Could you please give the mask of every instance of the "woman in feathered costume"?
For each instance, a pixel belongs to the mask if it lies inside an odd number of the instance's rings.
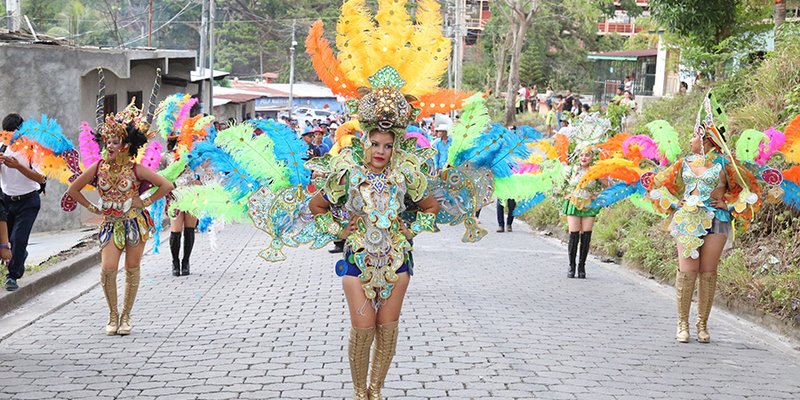
[[[149,120],[132,103],[115,115],[107,115],[103,124],[102,103],[104,88],[101,77],[101,93],[97,107],[99,137],[105,148],[105,154],[101,159],[88,167],[69,187],[67,195],[91,212],[103,216],[99,231],[99,238],[102,258],[101,283],[110,311],[108,322],[105,329],[107,335],[127,335],[131,333],[132,327],[130,314],[137,294],[140,278],[140,265],[146,242],[149,237],[153,222],[145,208],[173,189],[173,185],[164,178],[135,161],[138,152],[148,141]],[[125,266],[126,278],[123,308],[120,316],[117,307],[117,294],[116,279],[119,261],[125,251]],[[89,184],[96,186],[100,196],[100,204],[94,205],[80,192]],[[152,196],[143,200],[140,196],[151,184],[159,188]],[[154,107],[151,96],[150,116]]]
[[[585,265],[590,247],[593,225],[601,208],[592,206],[593,202],[608,184],[607,180],[597,179],[588,179],[587,173],[592,166],[600,151],[592,146],[605,138],[610,129],[610,121],[594,116],[581,120],[572,138],[576,145],[571,157],[567,158],[563,156],[569,146],[568,139],[563,135],[556,135],[556,147],[561,149],[562,157],[568,161],[572,160],[572,165],[567,165],[563,193],[564,197],[562,212],[567,218],[569,235],[568,248],[569,263],[568,278],[575,278],[577,268],[577,277],[582,279],[586,277]],[[579,257],[576,264],[578,253]]]
[[[415,23],[410,20],[405,1],[379,0],[374,23],[363,0],[346,0],[337,27],[338,58],[322,35],[322,24],[319,20],[311,28],[306,44],[314,66],[320,77],[336,94],[357,99],[352,105],[364,133],[363,137],[331,158],[308,162],[307,168],[326,173],[325,182],[315,186],[321,188],[309,204],[318,230],[346,240],[344,259],[337,264],[337,272],[344,277],[343,285],[350,312],[351,327],[348,351],[355,399],[381,399],[381,390],[395,351],[401,307],[412,271],[411,238],[423,231],[434,231],[439,204],[427,191],[426,161],[436,153],[431,149],[416,150],[416,141],[405,142],[405,128],[419,113],[444,112],[459,108],[467,95],[438,89],[441,76],[446,72],[450,53],[450,41],[442,35],[442,20],[439,4],[433,0],[418,1]],[[345,228],[336,222],[330,210],[335,211],[342,206],[351,216]],[[416,211],[416,221],[407,226],[399,216],[405,211]],[[367,385],[370,351],[373,338],[375,342],[369,381]]]
[[[582,188],[577,187],[593,163],[598,151],[591,149],[587,149],[581,152],[576,163],[566,168],[567,175],[565,181],[567,186],[566,193],[562,208],[562,212],[567,218],[569,235],[568,248],[569,261],[568,278],[575,278],[577,269],[577,277],[582,279],[586,277],[585,265],[590,247],[592,231],[595,220],[601,208],[590,207],[592,202],[606,186],[600,180],[595,180]],[[579,257],[576,265],[576,258],[579,253]]]
[[[200,184],[200,177],[188,167],[185,160],[181,159],[182,154],[191,152],[194,143],[206,137],[213,121],[214,117],[199,115],[190,117],[191,110],[198,102],[197,98],[179,93],[167,97],[159,106],[157,113],[156,123],[161,134],[167,141],[167,154],[165,158],[167,166],[161,175],[169,177],[176,187],[195,185]],[[170,220],[170,247],[172,258],[172,276],[185,276],[190,275],[190,259],[195,240],[195,232],[199,218],[187,212],[176,210],[169,214]],[[180,256],[182,246],[184,256]]]
[[[710,342],[707,323],[712,307],[717,278],[717,267],[726,242],[732,238],[733,233],[732,220],[738,219],[744,222],[745,228],[761,204],[761,189],[756,180],[733,156],[727,144],[726,118],[723,110],[716,102],[713,93],[709,92],[699,110],[694,134],[690,142],[692,154],[679,160],[655,177],[649,195],[659,212],[671,212],[670,233],[676,238],[678,254],[678,268],[676,280],[678,321],[676,339],[680,342],[688,342],[690,335],[688,321],[695,284],[699,277],[698,299],[697,340],[703,343]]]

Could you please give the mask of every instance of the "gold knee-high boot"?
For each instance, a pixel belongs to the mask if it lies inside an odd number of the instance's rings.
[[[127,268],[125,269],[126,275],[124,300],[120,323],[117,333],[121,335],[127,335],[131,333],[132,328],[130,315],[138,290],[140,279],[140,268],[138,267],[133,269]]]
[[[705,343],[711,342],[707,327],[708,320],[712,307],[715,294],[717,279],[717,271],[713,272],[704,272],[699,274],[698,301],[698,318],[696,327],[697,329],[697,338],[698,342]]]
[[[386,377],[396,350],[398,334],[398,322],[397,321],[381,325],[377,325],[370,377],[369,394],[369,400],[382,400],[381,391]]]
[[[119,324],[118,301],[117,296],[117,284],[116,280],[117,274],[117,269],[112,270],[101,268],[100,282],[109,308],[109,319],[105,329],[107,335],[112,336],[116,334],[118,330]]]
[[[348,350],[348,354],[354,390],[353,400],[368,400],[367,387],[367,376],[369,368],[370,347],[372,343],[375,333],[375,328],[361,328],[351,327]]]
[[[676,279],[677,308],[678,318],[678,324],[676,336],[676,340],[683,343],[688,342],[689,338],[689,322],[688,322],[691,306],[693,294],[698,273],[696,272],[684,272],[678,271]]]

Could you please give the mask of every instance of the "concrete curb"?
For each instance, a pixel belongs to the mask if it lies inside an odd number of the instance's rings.
[[[800,351],[800,323],[782,320],[759,309],[752,304],[717,293],[714,303],[714,308],[718,308],[774,334],[786,337],[796,349]],[[670,289],[674,289],[674,284],[666,280],[662,280],[645,270],[625,262],[622,258],[609,256],[597,251],[590,250],[590,254],[594,255],[604,264],[612,264],[622,267],[644,279],[651,280]],[[560,242],[568,242],[568,235],[561,227],[549,225],[541,228],[537,228],[522,220],[530,228],[533,233],[543,237],[549,237]],[[550,235],[542,234],[550,231]]]
[[[100,263],[100,253],[96,248],[90,247],[86,251],[57,264],[52,267],[45,270],[34,275],[34,277],[23,285],[17,290],[4,296],[0,297],[0,316],[7,314],[27,302],[27,301],[61,283],[85,271],[91,267]]]
[[[101,261],[101,254],[97,246],[90,246],[84,251],[45,270],[34,275],[32,279],[27,281],[16,291],[0,296],[0,317],[9,313],[35,297],[64,282],[79,275],[93,266],[98,266]],[[64,300],[54,311],[84,294],[96,286],[96,284],[72,298]],[[162,235],[169,230],[169,225],[165,223],[165,228],[162,233],[161,245],[169,240],[169,235]],[[153,251],[151,247],[145,254]]]

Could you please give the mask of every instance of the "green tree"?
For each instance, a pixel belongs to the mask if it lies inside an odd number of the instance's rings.
[[[98,33],[102,33],[103,29],[102,16],[98,11],[87,7],[79,0],[70,0],[62,11],[57,14],[58,25],[52,27],[47,31],[47,35],[55,37],[64,37],[74,42],[78,41],[83,44],[96,44],[91,42],[98,37],[92,34]]]
[[[626,44],[627,38],[623,36],[616,33],[613,33],[601,36],[597,39],[597,50],[601,52],[606,52],[619,51],[624,49]]]
[[[650,7],[652,18],[671,34],[670,41],[683,49],[684,61],[689,67],[718,79],[724,75],[725,65],[738,53],[746,53],[758,47],[761,43],[756,40],[759,34],[770,28],[768,24],[764,24],[765,18],[769,17],[771,9],[766,2],[754,0],[651,0]]]
[[[46,32],[51,28],[58,25],[60,21],[58,14],[66,8],[67,0],[54,0],[52,1],[26,1],[20,2],[22,10],[22,14],[28,17],[37,33],[42,33]],[[23,29],[27,32],[27,26]],[[24,21],[22,26],[25,26]]]
[[[531,43],[529,42],[523,53],[520,68],[520,80],[525,86],[535,84],[541,86],[547,84],[551,73],[547,69],[546,61],[544,56],[545,52],[540,43]]]

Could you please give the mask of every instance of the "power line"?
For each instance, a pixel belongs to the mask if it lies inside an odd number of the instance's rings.
[[[156,29],[151,32],[147,34],[141,35],[137,38],[127,42],[122,45],[127,46],[145,38],[150,34],[155,33],[159,31],[168,25],[173,22],[173,20],[196,5],[190,0],[174,17],[163,24]]]
[[[298,23],[305,22],[312,23],[317,20],[321,20],[324,22],[334,22],[338,21],[338,17],[326,17],[324,18],[296,18],[264,19],[233,19],[221,21],[215,21],[214,24],[237,23],[243,23],[266,22],[272,23],[277,22],[283,22],[288,25],[295,19]],[[202,20],[180,20],[175,18],[167,20],[153,20],[154,23],[200,23]],[[30,20],[35,21],[59,22],[68,21],[71,19],[69,18],[29,18]],[[107,22],[107,19],[83,19],[80,21],[91,22]],[[7,18],[7,16],[3,16],[3,18]]]

